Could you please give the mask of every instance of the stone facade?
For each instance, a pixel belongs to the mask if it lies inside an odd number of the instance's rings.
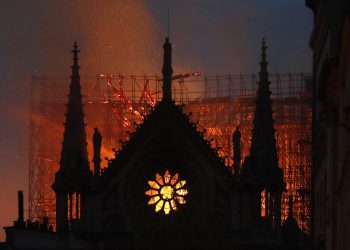
[[[115,152],[115,156],[103,170],[100,166],[101,158],[100,154],[102,139],[97,129],[93,137],[94,147],[94,174],[88,164],[83,107],[81,99],[77,45],[74,45],[72,73],[62,148],[61,164],[52,186],[56,193],[56,220],[57,232],[33,232],[25,228],[7,227],[8,244],[13,248],[24,249],[29,246],[35,249],[42,249],[46,243],[48,248],[67,249],[73,248],[90,249],[260,249],[292,249],[305,249],[307,238],[299,229],[291,211],[287,223],[281,226],[281,196],[285,189],[282,170],[278,164],[274,124],[272,113],[266,55],[267,47],[263,39],[255,114],[250,155],[240,165],[240,133],[238,127],[234,135],[235,155],[235,163],[234,174],[225,166],[224,162],[196,126],[172,99],[171,92],[172,67],[171,62],[172,45],[167,38],[164,45],[163,86],[163,98],[123,144],[122,149]],[[23,247],[21,239],[25,239],[28,245]],[[43,243],[38,245],[41,236]],[[34,240],[31,246],[30,239]]]
[[[313,50],[314,90],[314,102],[313,163],[313,188],[314,192],[313,199],[313,232],[315,249],[340,250],[349,249],[350,243],[349,233],[350,229],[350,189],[348,184],[350,180],[350,2],[345,0],[307,0],[306,5],[313,10],[314,18],[314,25],[310,41],[310,46]]]

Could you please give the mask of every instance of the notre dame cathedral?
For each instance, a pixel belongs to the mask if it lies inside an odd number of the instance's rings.
[[[308,249],[308,237],[300,231],[292,213],[292,199],[289,204],[289,215],[285,223],[281,222],[281,194],[286,191],[282,168],[278,166],[277,151],[269,85],[266,56],[267,47],[263,39],[254,123],[251,138],[250,156],[242,160],[240,146],[240,132],[238,126],[233,136],[234,152],[234,174],[227,168],[222,160],[190,119],[172,99],[172,46],[167,37],[164,44],[163,81],[163,98],[123,144],[121,151],[115,151],[115,156],[104,169],[100,167],[101,158],[100,154],[102,138],[97,128],[93,137],[93,169],[89,166],[78,61],[78,47],[75,42],[73,53],[73,62],[60,164],[52,187],[56,194],[56,231],[32,230],[23,222],[23,211],[13,226],[5,228],[7,237],[6,249],[197,249],[235,249],[239,250],[268,249]]]

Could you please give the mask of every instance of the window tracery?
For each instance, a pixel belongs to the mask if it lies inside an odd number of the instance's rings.
[[[148,190],[144,193],[152,198],[148,201],[148,205],[155,205],[155,211],[158,212],[163,210],[165,214],[169,214],[172,210],[176,211],[179,204],[186,204],[185,196],[188,194],[188,190],[183,187],[186,185],[186,180],[179,180],[179,176],[178,172],[173,175],[170,174],[169,170],[166,170],[163,176],[158,173],[156,173],[155,177],[155,181],[149,180],[148,183],[151,189]]]

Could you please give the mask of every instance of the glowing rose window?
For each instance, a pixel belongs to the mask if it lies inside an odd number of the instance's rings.
[[[151,189],[150,189],[144,193],[151,197],[147,204],[151,205],[155,205],[155,211],[158,212],[163,210],[165,214],[169,214],[170,210],[177,210],[178,204],[185,204],[186,200],[183,198],[189,193],[184,187],[187,181],[183,180],[179,181],[179,174],[177,173],[172,176],[167,169],[165,173],[162,177],[158,172],[155,176],[155,181],[147,181]]]

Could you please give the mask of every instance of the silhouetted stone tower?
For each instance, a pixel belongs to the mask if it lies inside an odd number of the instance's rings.
[[[93,144],[94,154],[93,158],[94,166],[94,176],[96,177],[100,176],[101,166],[100,167],[101,159],[101,152],[102,140],[102,136],[98,130],[97,128],[94,129],[93,140]]]
[[[258,188],[261,194],[265,208],[264,216],[267,217],[275,229],[279,229],[281,225],[281,196],[285,186],[283,178],[283,170],[278,165],[278,160],[274,125],[274,121],[272,116],[271,93],[269,88],[270,82],[268,78],[266,55],[266,51],[267,47],[264,38],[262,41],[262,50],[257,94],[255,116],[254,116],[250,154],[252,162],[253,170],[257,179]]]
[[[84,211],[85,207],[84,200],[84,191],[87,190],[91,175],[88,159],[86,135],[82,99],[79,71],[78,58],[79,51],[76,41],[74,44],[73,56],[72,74],[71,78],[70,91],[68,96],[68,100],[65,127],[61,154],[60,167],[55,176],[55,181],[52,186],[56,194],[56,223],[57,231],[60,232],[68,230],[74,222],[84,216]]]
[[[237,175],[240,173],[241,151],[241,133],[238,126],[237,126],[235,131],[233,134],[233,150],[234,148],[233,157],[233,166],[234,174]]]
[[[163,46],[164,53],[163,64],[162,72],[163,74],[163,84],[162,88],[163,92],[163,100],[166,101],[171,101],[172,99],[172,91],[171,80],[173,71],[172,68],[171,64],[172,58],[172,46],[170,42],[169,44],[169,38],[167,37]]]

